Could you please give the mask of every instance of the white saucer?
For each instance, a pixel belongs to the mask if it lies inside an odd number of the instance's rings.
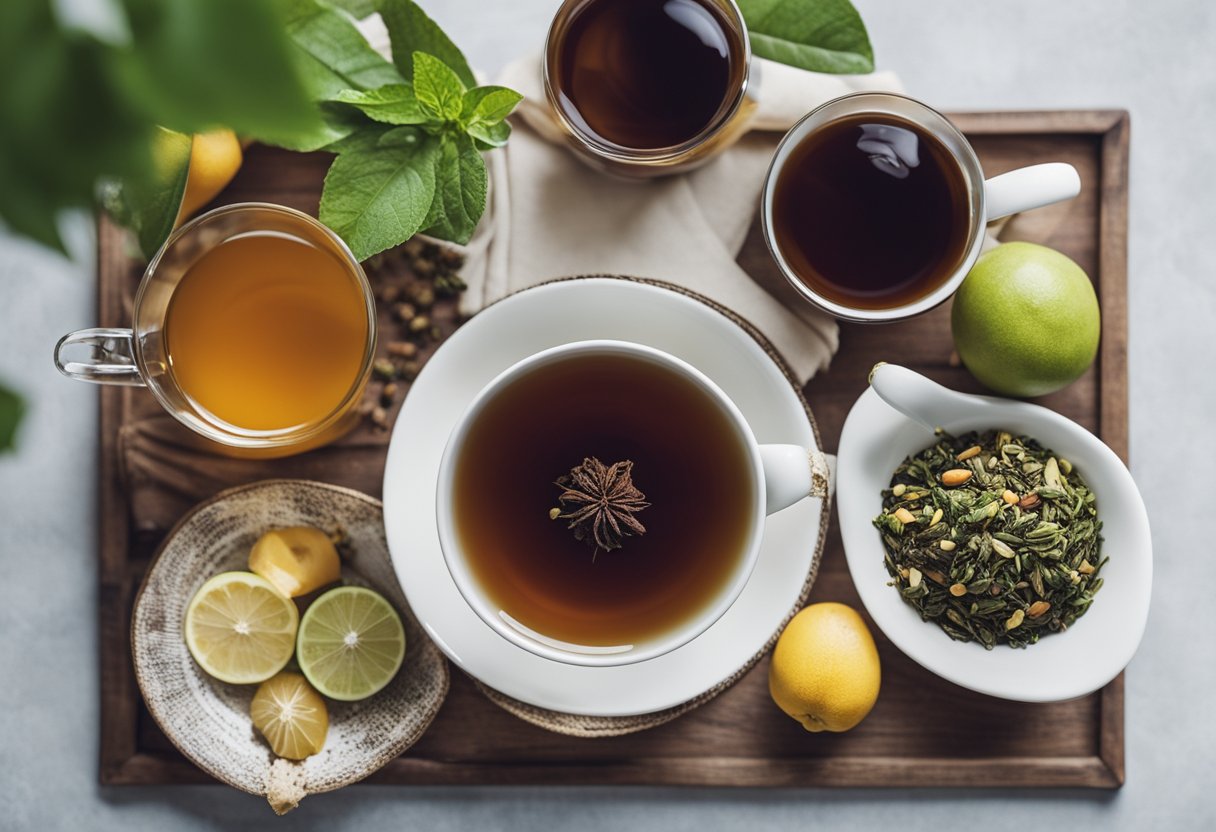
[[[505,368],[528,355],[559,344],[588,339],[619,339],[653,346],[686,360],[710,377],[736,402],[761,443],[794,443],[817,448],[812,427],[790,381],[749,334],[709,306],[666,288],[611,278],[590,278],[545,284],[510,297],[482,311],[450,337],[425,366],[412,387],[397,420],[388,453],[384,481],[384,519],[392,561],[412,609],[436,644],[461,668],[494,689],[534,706],[577,715],[624,716],[660,711],[692,699],[731,676],[764,646],[798,599],[827,522],[822,499],[807,499],[768,518],[758,565],[740,597],[721,619],[695,640],[670,653],[638,664],[616,667],[582,667],[549,661],[511,644],[485,625],[460,596],[443,560],[435,520],[436,482],[441,456],[452,426],[477,392]]]

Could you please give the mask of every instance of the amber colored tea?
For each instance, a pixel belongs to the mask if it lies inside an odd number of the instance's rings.
[[[470,571],[489,600],[519,622],[551,639],[587,646],[636,645],[660,637],[697,617],[726,590],[745,553],[751,528],[754,499],[749,455],[727,415],[705,391],[671,370],[636,357],[595,353],[574,356],[537,368],[501,390],[474,419],[455,464],[452,511],[456,533]],[[621,548],[604,552],[576,539],[563,519],[549,519],[560,492],[554,481],[591,455],[605,461],[633,460],[632,479],[651,506],[638,513],[646,533],[625,538]]]
[[[772,223],[777,247],[799,279],[822,297],[846,307],[865,309],[895,308],[917,301],[947,281],[966,257],[970,228],[968,191],[961,168],[942,142],[911,122],[888,115],[860,114],[829,123],[807,136],[789,155],[778,175],[772,206]]]
[[[743,39],[729,21],[723,8],[712,0],[588,0],[575,11],[556,48],[554,85],[562,112],[582,132],[601,141],[631,149],[652,149],[674,147],[694,138],[723,114],[746,71]]]
[[[337,256],[297,238],[275,233],[236,236],[207,251],[188,269],[170,300],[164,330],[171,371],[178,385],[197,406],[225,424],[244,430],[274,431],[317,423],[336,413],[360,379],[369,333],[365,299],[357,279]]]

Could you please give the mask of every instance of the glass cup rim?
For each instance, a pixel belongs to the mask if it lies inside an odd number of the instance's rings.
[[[742,76],[738,85],[734,87],[728,104],[720,108],[713,118],[702,130],[680,144],[655,148],[635,148],[596,138],[584,132],[569,118],[559,102],[550,62],[555,50],[559,24],[567,12],[577,5],[585,5],[600,0],[564,0],[551,22],[547,32],[541,64],[546,99],[551,111],[566,129],[567,134],[584,147],[595,154],[611,161],[638,164],[663,164],[679,158],[707,141],[730,123],[747,96],[751,75],[752,53],[749,33],[741,11],[735,0],[708,0],[725,7],[732,17],[742,41]]]
[[[132,307],[132,341],[136,366],[147,388],[162,407],[180,423],[210,440],[229,447],[249,450],[288,447],[301,444],[323,434],[345,415],[355,397],[360,395],[373,365],[377,340],[377,316],[374,293],[364,270],[347,245],[336,233],[312,216],[284,205],[257,201],[247,201],[220,206],[194,217],[173,231],[149,262],[141,278]],[[252,211],[276,213],[314,228],[332,243],[358,285],[363,296],[368,333],[359,370],[346,394],[326,417],[304,425],[272,430],[228,429],[200,415],[184,412],[166,395],[158,378],[146,372],[143,337],[148,332],[139,325],[139,313],[156,270],[171,247],[199,227],[227,215]],[[172,383],[190,401],[189,395],[174,379]]]
[[[658,348],[618,339],[589,339],[556,345],[531,354],[515,362],[481,387],[454,424],[441,456],[436,487],[436,520],[441,552],[451,578],[464,601],[479,618],[505,640],[540,657],[565,664],[599,667],[635,664],[669,653],[696,639],[725,615],[749,582],[759,556],[767,515],[764,467],[759,452],[759,443],[745,417],[728,395],[709,377],[681,358]],[[733,576],[719,595],[686,623],[673,628],[661,636],[625,652],[575,652],[550,643],[543,633],[529,636],[501,619],[474,577],[468,573],[464,551],[455,528],[454,507],[455,471],[468,431],[487,403],[506,387],[541,366],[581,354],[593,354],[597,352],[615,352],[655,363],[692,381],[711,396],[735,426],[739,443],[746,448],[751,470],[752,525]]]
[[[816,107],[798,120],[784,135],[773,154],[766,173],[761,198],[761,224],[766,244],[781,273],[799,294],[813,305],[839,319],[860,323],[881,323],[906,319],[927,311],[941,304],[955,292],[978,256],[983,245],[986,210],[983,173],[976,153],[964,135],[944,114],[919,100],[899,93],[862,91],[834,98]],[[773,199],[778,178],[790,153],[812,132],[841,118],[867,113],[872,113],[897,117],[911,122],[941,141],[956,163],[967,187],[969,206],[969,230],[965,252],[948,278],[930,292],[906,304],[874,309],[865,309],[843,305],[821,295],[799,278],[778,245],[773,224]]]

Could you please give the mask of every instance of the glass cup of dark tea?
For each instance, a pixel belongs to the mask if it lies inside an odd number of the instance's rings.
[[[759,444],[741,411],[715,382],[679,358],[645,345],[609,339],[565,343],[522,359],[485,385],[454,426],[441,460],[436,500],[438,533],[445,563],[465,602],[500,637],[545,659],[582,666],[621,666],[654,658],[690,642],[726,613],[744,589],[759,558],[766,517],[808,496],[827,495],[828,465],[822,453],[793,444]]]
[[[742,15],[733,0],[565,0],[549,28],[543,64],[544,84],[553,115],[577,155],[597,168],[623,177],[646,179],[689,170],[710,160],[744,134],[756,109],[753,83],[749,86],[751,48]]]
[[[805,116],[782,139],[771,163],[762,193],[761,216],[765,240],[781,272],[800,294],[817,307],[841,319],[860,322],[888,322],[907,318],[934,308],[954,293],[979,255],[988,221],[1075,197],[1081,188],[1078,173],[1067,163],[1045,163],[1022,168],[985,180],[977,155],[962,133],[944,116],[921,102],[896,94],[858,93],[831,100]]]

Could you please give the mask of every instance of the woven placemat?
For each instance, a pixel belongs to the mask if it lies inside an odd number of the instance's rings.
[[[618,717],[607,717],[576,715],[541,708],[510,697],[474,679],[475,684],[488,699],[506,711],[527,722],[556,733],[585,738],[620,736],[653,728],[671,721],[704,705],[732,686],[756,665],[773,646],[788,622],[804,605],[819,570],[830,515],[831,491],[823,499],[818,540],[809,570],[798,598],[771,636],[755,654],[723,681],[694,698],[673,707],[647,714]],[[584,275],[548,281],[552,283],[593,278],[612,278],[657,286],[698,301],[713,309],[737,325],[752,337],[781,370],[805,411],[815,437],[816,447],[821,447],[821,439],[816,421],[796,379],[784,359],[763,334],[747,320],[712,300],[683,287],[663,281],[616,275]]]

